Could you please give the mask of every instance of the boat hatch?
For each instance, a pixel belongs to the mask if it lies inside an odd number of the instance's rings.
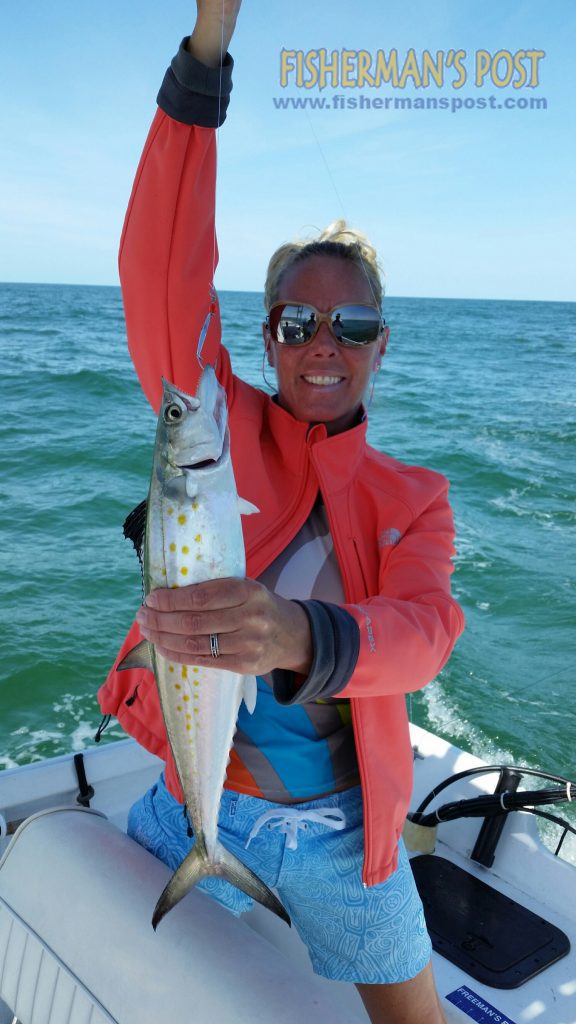
[[[495,988],[506,989],[516,988],[568,954],[571,943],[564,932],[520,904],[444,858],[427,854],[412,858],[411,865],[424,908],[427,925],[435,950],[478,981]]]

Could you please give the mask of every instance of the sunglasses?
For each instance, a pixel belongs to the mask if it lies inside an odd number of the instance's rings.
[[[265,322],[276,343],[294,346],[305,345],[311,341],[322,323],[327,323],[334,338],[341,345],[347,347],[356,347],[368,345],[377,340],[385,325],[378,307],[364,304],[344,304],[335,307],[327,313],[322,313],[311,305],[292,302],[277,302],[272,305]]]

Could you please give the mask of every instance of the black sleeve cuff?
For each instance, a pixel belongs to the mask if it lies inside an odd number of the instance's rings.
[[[185,48],[189,37],[185,37],[164,78],[157,99],[159,107],[173,119],[182,123],[211,128],[219,127],[225,119],[232,87],[232,78],[233,60],[229,53],[225,55],[222,67],[210,68],[196,60]]]
[[[277,669],[270,674],[275,698],[281,705],[302,704],[318,699],[326,699],[340,692],[347,684],[356,666],[360,647],[360,634],[358,625],[353,617],[343,608],[327,602],[310,600],[297,602],[306,612],[311,628],[314,656],[308,677],[300,687],[296,687],[294,672]]]

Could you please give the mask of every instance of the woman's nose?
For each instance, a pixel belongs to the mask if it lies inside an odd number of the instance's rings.
[[[336,352],[338,344],[327,323],[323,322],[319,327],[311,342],[311,346],[315,354],[322,355],[329,354],[333,356]]]

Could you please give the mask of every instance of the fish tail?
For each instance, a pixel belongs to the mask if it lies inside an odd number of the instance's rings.
[[[159,899],[152,918],[154,931],[162,919],[187,893],[196,884],[205,877],[221,877],[270,910],[290,925],[290,918],[280,901],[258,876],[225,848],[221,843],[217,843],[214,858],[211,860],[203,844],[198,841],[172,876]]]

